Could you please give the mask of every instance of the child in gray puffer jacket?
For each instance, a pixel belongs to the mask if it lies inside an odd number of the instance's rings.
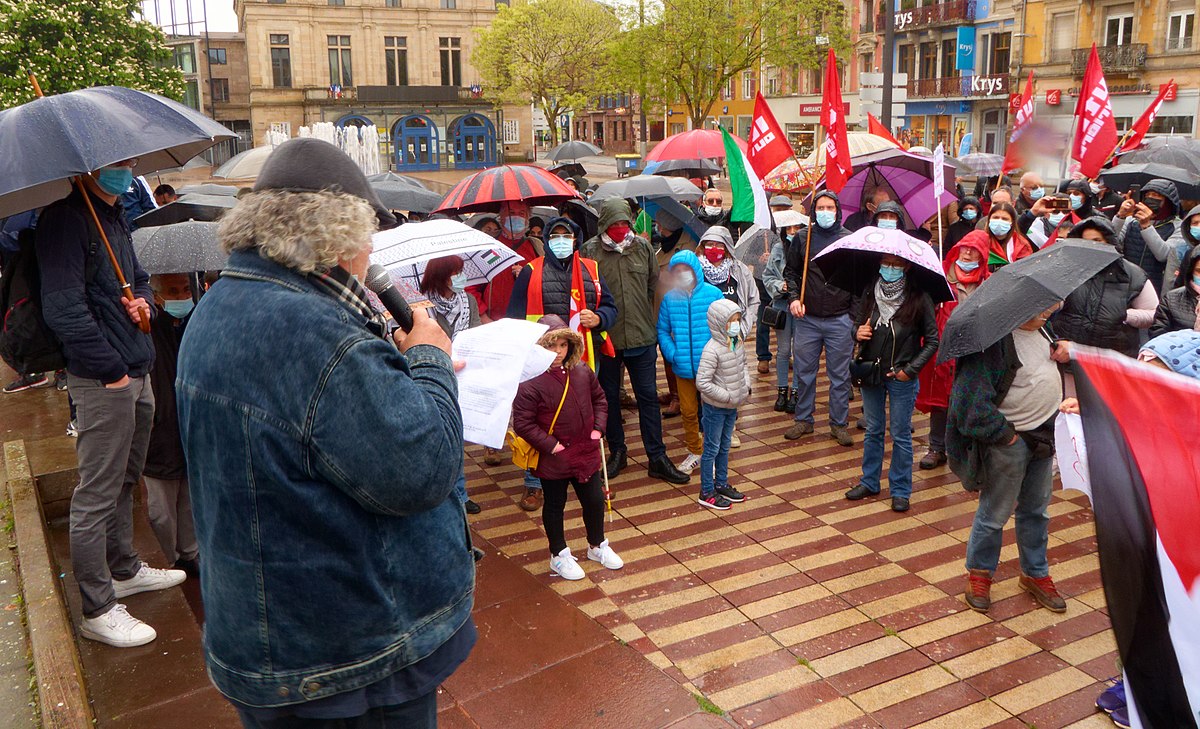
[[[707,321],[712,337],[704,348],[699,362],[695,383],[703,404],[701,417],[704,431],[703,455],[701,461],[701,492],[698,502],[703,506],[717,510],[728,510],[732,503],[745,501],[745,496],[728,484],[728,463],[732,437],[737,417],[737,408],[750,398],[750,376],[746,361],[744,344],[747,333],[744,329],[739,305],[727,299],[720,299],[710,305],[707,312]]]

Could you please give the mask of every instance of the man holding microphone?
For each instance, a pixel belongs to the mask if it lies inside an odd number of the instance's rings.
[[[181,349],[176,393],[200,545],[207,667],[215,685],[236,706],[245,727],[436,726],[436,689],[468,656],[476,637],[472,616],[474,568],[465,514],[451,491],[462,469],[463,433],[449,339],[432,318],[418,314],[409,333],[386,339],[362,287],[375,228],[395,225],[354,163],[334,146],[314,139],[295,139],[277,148],[250,193],[221,221],[220,240],[231,256],[222,276],[194,310]]]

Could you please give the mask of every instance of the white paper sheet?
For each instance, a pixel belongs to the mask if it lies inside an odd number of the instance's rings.
[[[555,354],[535,344],[548,327],[538,323],[514,319],[503,319],[462,332],[453,340],[453,358],[467,364],[457,375],[459,390],[459,403],[463,418],[465,441],[498,449],[503,447],[514,400],[519,383],[543,373],[554,360]]]
[[[1064,490],[1073,489],[1084,492],[1092,500],[1086,448],[1082,423],[1080,415],[1061,413],[1057,417],[1055,425],[1055,446],[1060,476]]]

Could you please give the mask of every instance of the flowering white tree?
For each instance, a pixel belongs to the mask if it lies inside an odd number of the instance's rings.
[[[141,16],[139,0],[0,0],[0,108],[6,108],[32,100],[36,96],[27,76],[34,74],[46,95],[101,85],[119,85],[160,94],[177,100],[183,97],[184,83],[181,71],[172,64],[172,53],[161,30]]]

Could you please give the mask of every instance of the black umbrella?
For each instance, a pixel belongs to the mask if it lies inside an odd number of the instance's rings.
[[[1147,139],[1133,151],[1120,155],[1119,164],[1157,163],[1178,167],[1191,172],[1196,175],[1200,175],[1200,140],[1177,136],[1162,136]]]
[[[421,180],[414,177],[398,174],[391,171],[385,172],[367,176],[367,180],[371,183],[382,182],[393,182],[402,183],[414,187],[422,189],[429,189]]]
[[[372,188],[379,197],[382,204],[389,210],[396,210],[426,214],[437,208],[442,199],[442,195],[401,181],[370,182]]]
[[[953,310],[942,335],[938,358],[939,362],[983,351],[1037,315],[1064,299],[1072,292],[1107,266],[1120,258],[1120,254],[1115,247],[1081,239],[1064,239],[1030,256],[1000,268]]]
[[[575,140],[558,145],[547,154],[547,159],[553,161],[576,160],[583,157],[589,157],[603,154],[603,150],[595,145],[583,141]]]
[[[169,225],[186,221],[217,221],[230,209],[234,207],[238,201],[236,197],[221,195],[199,195],[187,194],[174,201],[140,216],[133,221],[135,225],[144,228]]]
[[[551,166],[547,169],[554,174],[564,179],[575,177],[585,177],[587,172],[583,165],[577,162],[563,162]]]
[[[652,162],[653,167],[649,174],[663,176],[702,177],[717,174],[721,172],[720,166],[708,160],[700,159],[671,159],[658,162]]]
[[[219,223],[190,221],[150,228],[140,228],[133,233],[135,251],[139,262],[147,272],[153,274],[219,270],[225,266],[228,256],[219,246],[217,231]]]
[[[1131,185],[1143,186],[1152,180],[1163,180],[1172,182],[1176,187],[1180,198],[1189,200],[1200,199],[1200,178],[1197,174],[1178,167],[1156,162],[1144,163],[1122,163],[1101,173],[1099,177],[1111,190],[1120,191],[1128,190]]]
[[[237,186],[212,183],[201,183],[182,187],[177,191],[181,195],[227,196],[235,198],[239,190]]]
[[[186,106],[154,94],[116,86],[84,89],[42,98],[0,112],[0,157],[4,162],[4,174],[0,176],[0,218],[49,204],[68,195],[73,178],[125,160],[137,158],[135,173],[143,175],[182,164],[222,140],[236,137],[228,129]]]

